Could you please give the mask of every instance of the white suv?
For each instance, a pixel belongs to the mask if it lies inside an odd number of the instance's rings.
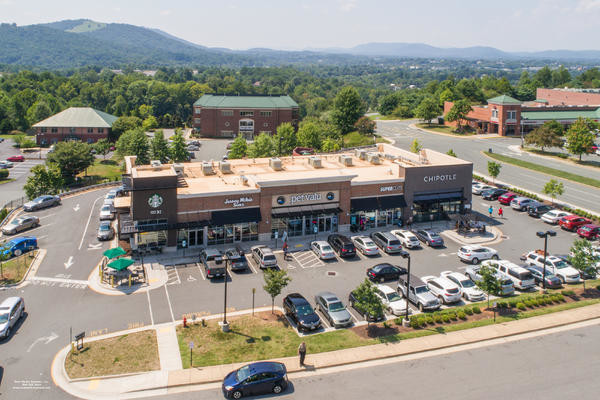
[[[405,248],[417,248],[421,246],[421,244],[417,236],[411,232],[407,230],[403,230],[399,229],[400,230],[392,230],[390,233],[397,237]]]
[[[437,296],[441,303],[445,304],[457,302],[461,300],[461,291],[458,285],[450,280],[443,277],[427,276],[421,278],[425,283],[426,281],[427,286],[432,293]]]
[[[462,295],[465,299],[473,302],[482,301],[485,299],[485,294],[470,278],[463,274],[458,272],[448,271],[444,271],[440,273],[440,276],[447,279],[451,281],[457,285],[461,291]]]
[[[550,255],[546,255],[546,270],[551,273],[559,277],[563,283],[580,283],[580,276],[579,272],[562,259],[558,257]],[[527,253],[524,257],[524,261],[529,265],[535,265],[543,268],[544,256],[543,250],[538,250]]]
[[[496,270],[504,277],[510,279],[513,283],[514,287],[520,290],[527,290],[535,288],[535,279],[531,272],[523,267],[522,267],[507,260],[500,260],[496,261],[489,260],[481,264],[486,265]]]
[[[460,248],[457,253],[458,257],[463,261],[469,262],[473,264],[478,264],[480,261],[490,259],[498,259],[499,257],[497,251],[491,248],[478,245],[467,245]]]
[[[397,292],[388,286],[383,284],[379,284],[375,286],[375,293],[381,300],[385,308],[392,314],[397,316],[402,315],[406,313],[407,305],[406,300],[401,297]],[[412,311],[409,306],[409,315]]]

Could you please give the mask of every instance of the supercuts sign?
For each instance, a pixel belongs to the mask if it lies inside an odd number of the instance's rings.
[[[339,201],[339,191],[335,190],[336,191],[316,192],[296,193],[292,194],[278,195],[272,197],[272,207],[295,206],[315,204]]]
[[[423,177],[425,183],[432,183],[441,182],[456,181],[457,177],[456,173],[452,174],[431,175],[427,175]]]

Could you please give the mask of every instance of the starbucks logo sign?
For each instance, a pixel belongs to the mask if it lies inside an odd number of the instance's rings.
[[[161,206],[163,203],[163,199],[160,195],[156,194],[153,194],[153,195],[149,197],[148,202],[149,206],[153,208],[157,208]]]

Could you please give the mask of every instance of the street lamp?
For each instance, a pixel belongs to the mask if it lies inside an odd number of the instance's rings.
[[[546,289],[546,264],[547,250],[547,246],[548,236],[552,236],[552,237],[556,236],[556,232],[552,230],[548,230],[546,231],[540,231],[536,232],[536,235],[540,238],[544,238],[544,245],[543,266],[543,276],[542,285],[544,292]]]
[[[406,305],[405,320],[408,321],[409,319],[409,293],[411,270],[411,260],[410,253],[406,252],[402,253],[401,253],[403,258],[407,259],[407,265],[408,263],[407,269],[408,269],[407,273],[406,294]]]
[[[223,320],[221,325],[224,332],[228,332],[228,323],[226,319],[227,301],[227,292],[228,270],[228,265],[230,261],[228,257],[226,255],[224,258],[225,267],[224,284],[224,315]]]

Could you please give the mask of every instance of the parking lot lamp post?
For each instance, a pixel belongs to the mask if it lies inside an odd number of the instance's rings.
[[[411,260],[410,253],[404,253],[403,252],[402,257],[407,259],[407,276],[406,297],[406,309],[405,320],[408,321],[409,319],[409,294],[411,267]]]
[[[548,236],[552,236],[552,237],[556,236],[556,232],[552,230],[548,230],[544,232],[540,231],[536,232],[536,235],[541,238],[544,238],[544,246],[543,263],[543,267],[542,265],[543,270],[542,287],[545,292],[546,288],[546,266],[547,248]]]
[[[225,257],[225,274],[224,278],[225,282],[224,283],[224,315],[222,325],[224,331],[225,331],[228,324],[226,319],[227,301],[227,291],[228,271],[229,259]]]

